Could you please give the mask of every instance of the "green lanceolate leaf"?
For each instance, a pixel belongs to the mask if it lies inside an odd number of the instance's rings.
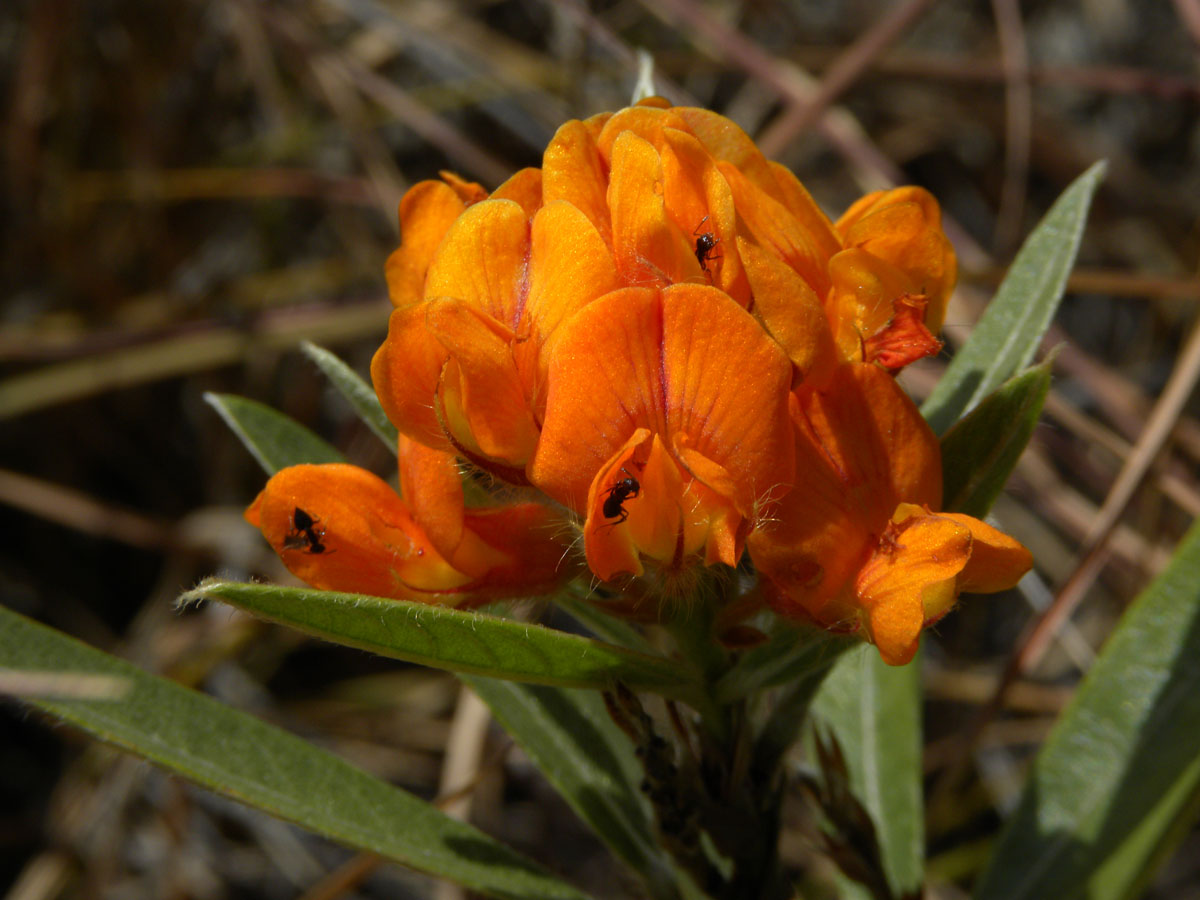
[[[753,762],[754,771],[762,783],[769,783],[791,747],[800,737],[814,698],[838,658],[830,656],[826,666],[808,669],[780,689],[772,704],[770,712],[755,739]]]
[[[362,421],[385,443],[391,451],[395,452],[398,439],[397,429],[387,418],[372,387],[340,359],[332,353],[310,342],[303,342],[301,346],[304,353],[313,361],[351,405]]]
[[[181,601],[218,600],[321,638],[394,658],[448,670],[533,683],[573,687],[608,688],[619,680],[630,687],[684,697],[696,686],[687,669],[672,660],[629,651],[616,646],[536,625],[432,604],[315,590],[212,580],[183,595]]]
[[[943,509],[981,517],[986,514],[999,494],[1025,448],[1037,422],[1050,387],[1050,364],[1044,363],[1009,380],[946,433],[941,440],[944,491]]]
[[[921,410],[937,434],[945,432],[958,418],[1030,362],[1057,309],[1077,253],[1092,196],[1105,172],[1104,162],[1093,165],[1067,188],[1022,246],[999,289],[965,345],[958,350],[944,374]]]
[[[1182,838],[1200,811],[1200,622],[1200,527],[1197,523],[1185,537],[1167,569],[1129,608],[1039,754],[1018,807],[1005,829],[974,896],[981,900],[1017,900],[1039,898],[1106,900],[1139,896],[1156,867]]]
[[[463,676],[463,680],[481,697],[508,734],[514,738],[572,808],[610,848],[646,881],[653,897],[675,898],[674,876],[657,851],[650,809],[638,786],[643,776],[630,740],[612,721],[598,692],[519,683],[475,676]]]
[[[29,699],[33,705],[102,739],[211,789],[336,840],[495,897],[581,900],[585,895],[474,828],[447,817],[433,807],[290,734],[187,688],[148,674],[127,663],[0,607],[0,665],[28,670],[79,673],[120,679],[128,687],[120,700]]]
[[[914,891],[922,884],[924,865],[924,838],[921,752],[922,748],[919,656],[906,666],[886,666],[873,646],[865,646],[840,658],[813,701],[813,715],[831,729],[846,757],[851,790],[870,814],[882,854],[883,868],[895,896]]]
[[[310,463],[339,463],[345,461],[341,454],[313,433],[283,414],[261,403],[234,395],[207,393],[203,397],[221,416],[263,468],[270,475],[288,466]]]

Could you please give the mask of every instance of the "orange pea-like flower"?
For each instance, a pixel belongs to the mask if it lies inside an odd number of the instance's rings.
[[[792,467],[792,435],[787,413],[791,368],[786,356],[739,304],[713,286],[679,284],[664,288],[628,288],[608,294],[577,313],[559,338],[549,368],[549,392],[541,437],[529,473],[533,484],[586,519],[583,532],[588,563],[595,574],[605,581],[621,573],[642,574],[644,555],[675,571],[694,559],[736,565],[747,532],[764,516],[773,497],[783,493]]]
[[[1012,587],[1033,564],[1028,549],[980,520],[965,515],[936,511],[941,504],[941,462],[938,442],[910,399],[884,370],[874,364],[849,363],[838,366],[823,387],[798,390],[792,409],[796,442],[795,488],[781,501],[776,520],[749,537],[749,550],[757,568],[768,580],[773,608],[782,615],[809,619],[831,629],[865,633],[889,664],[902,664],[913,658],[922,628],[948,612],[961,591],[992,592]]]
[[[533,503],[466,509],[457,466],[452,456],[401,440],[401,482],[404,498],[374,474],[355,466],[339,464],[289,466],[275,474],[246,512],[245,518],[260,530],[291,572],[313,587],[465,607],[506,597],[544,594],[574,574],[560,539],[562,524],[545,505]]]
[[[671,106],[653,98],[595,122],[564,124],[545,153],[543,175],[545,200],[564,199],[583,211],[612,249],[620,278],[627,286],[681,283],[712,283],[751,311],[784,348],[802,376],[827,374],[834,347],[841,360],[874,361],[893,371],[941,348],[934,335],[940,327],[957,269],[953,249],[943,233],[937,202],[924,189],[909,187],[871,194],[854,204],[835,225],[790,171],[766,159],[736,123],[707,110]],[[833,340],[816,331],[814,312],[824,313]],[[782,289],[783,269],[791,282]]]
[[[834,224],[790,171],[766,159],[739,126],[717,114],[651,98],[633,107],[562,125],[545,151],[541,169],[523,169],[492,193],[450,174],[414,186],[399,205],[403,242],[388,262],[389,291],[394,305],[387,338],[372,362],[372,376],[384,410],[410,444],[407,455],[458,456],[513,484],[535,486],[581,518],[587,561],[601,579],[643,572],[645,559],[675,571],[696,560],[737,564],[745,539],[774,515],[773,504],[787,494],[784,510],[798,510],[807,468],[793,466],[793,444],[814,432],[793,424],[787,405],[812,405],[851,363],[871,365],[880,378],[941,347],[936,338],[956,269],[933,197],[914,187],[865,196]],[[438,551],[456,571],[477,577],[476,541],[455,521],[446,527],[466,543],[447,541],[442,516],[426,517]],[[789,515],[771,534],[751,539],[776,584],[788,583],[771,560],[787,556]],[[901,503],[938,505],[927,491],[894,496],[884,516],[889,522]],[[891,529],[908,531],[910,544],[924,525],[897,518]],[[408,502],[417,503],[424,489],[414,482],[404,489]]]
[[[423,276],[423,298],[397,307],[391,316],[388,336],[372,363],[372,376],[384,410],[402,433],[428,446],[453,451],[511,481],[519,482],[536,444],[545,392],[548,343],[559,325],[587,303],[619,286],[612,258],[598,232],[578,209],[565,202],[550,202],[531,213],[520,201],[493,196],[465,208],[444,232]],[[394,297],[410,262],[388,271]],[[527,184],[522,187],[525,203],[530,203]]]

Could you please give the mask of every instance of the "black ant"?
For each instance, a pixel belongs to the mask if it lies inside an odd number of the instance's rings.
[[[284,549],[306,549],[308,553],[317,554],[326,552],[328,548],[321,542],[324,535],[324,529],[317,531],[316,526],[320,521],[299,507],[295,507],[292,519],[293,530],[285,536],[283,544]]]
[[[716,246],[721,241],[710,231],[701,233],[700,229],[710,217],[706,214],[693,232],[696,237],[694,253],[702,270],[707,272],[707,262],[720,259],[720,255],[714,254]]]
[[[628,519],[629,512],[623,507],[626,501],[639,495],[640,491],[640,486],[637,480],[626,472],[626,477],[612,485],[608,490],[602,508],[603,516],[607,519],[617,519],[608,525],[614,527]]]

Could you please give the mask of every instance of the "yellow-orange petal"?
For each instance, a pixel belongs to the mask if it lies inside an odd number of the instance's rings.
[[[660,151],[664,175],[664,201],[667,212],[682,233],[690,238],[693,253],[707,276],[708,282],[722,289],[745,308],[750,303],[750,288],[736,250],[737,216],[732,194],[724,177],[717,168],[714,159],[693,135],[668,127],[663,133],[664,143]]]
[[[608,190],[608,203],[612,218],[613,251],[618,272],[625,284],[659,286],[703,277],[692,246],[667,213],[664,202],[664,175],[661,159],[655,147],[632,131],[619,132],[612,147],[611,174]],[[645,112],[659,112],[648,108]]]
[[[554,201],[543,207],[534,218],[532,225],[530,286],[517,332],[533,353],[539,356],[539,376],[544,376],[549,359],[542,353],[543,347],[560,325],[593,300],[621,286],[610,250],[593,224],[578,208],[564,201]],[[518,354],[525,352],[522,346],[517,348]]]
[[[738,214],[755,241],[759,245],[776,253],[791,267],[821,296],[825,295],[829,286],[829,277],[826,270],[828,259],[822,252],[815,241],[781,203],[748,178],[731,163],[721,162],[718,167],[728,183],[733,195]]]
[[[673,450],[675,457],[692,479],[679,501],[685,532],[685,549],[688,554],[695,551],[700,537],[705,536],[705,562],[710,565],[719,562],[732,566],[736,564],[741,555],[745,535],[753,527],[773,515],[778,497],[784,493],[784,487],[755,499],[755,505],[749,508],[738,508],[737,501],[745,496],[733,477],[725,468],[687,446],[688,435],[675,435]]]
[[[400,201],[398,212],[402,241],[401,246],[389,256],[386,266],[386,277],[391,301],[396,307],[416,303],[422,298],[425,278],[431,261],[445,233],[465,208],[465,204],[445,182],[429,180],[414,184]]]
[[[644,427],[634,430],[619,448],[602,464],[589,484],[585,512],[584,537],[585,550],[589,568],[600,580],[608,581],[621,574],[640,576],[644,571],[633,535],[627,524],[629,516],[638,508],[638,501],[643,499],[642,486],[634,472],[641,473],[634,461],[635,453],[646,453],[645,447],[653,440],[650,430]]]
[[[449,354],[450,360],[443,370],[437,392],[443,427],[459,445],[474,453],[511,467],[523,468],[532,454],[538,433],[511,350],[515,337],[512,331],[473,304],[448,298],[426,303],[428,328]]]
[[[400,431],[417,441],[439,449],[448,449],[449,445],[435,411],[433,401],[445,364],[449,358],[447,350],[428,329],[426,322],[428,302],[396,308],[390,316],[387,337],[373,358],[370,370],[375,391],[388,418]]]
[[[543,204],[543,186],[541,169],[528,167],[518,171],[492,192],[489,199],[505,199],[518,203],[526,213],[527,218],[532,219]]]
[[[612,242],[612,227],[607,201],[608,167],[596,146],[595,135],[587,123],[573,120],[561,125],[543,154],[543,203],[547,206],[558,200],[564,200],[580,210],[593,224],[604,241],[610,246]],[[598,128],[604,127],[600,121],[587,120]]]
[[[791,380],[791,364],[778,345],[767,337],[753,317],[716,288],[691,284],[677,284],[662,292],[663,362],[667,378],[664,388],[666,434],[686,437],[689,448],[727,470],[739,490],[730,498],[740,510],[752,509],[790,480],[793,463],[793,440],[787,416],[787,388]]]
[[[409,507],[414,520],[427,536],[434,547],[455,569],[473,578],[480,578],[490,570],[507,562],[507,557],[492,548],[467,527],[461,476],[455,457],[450,453],[433,449],[401,436],[398,449],[401,496]]]
[[[842,249],[841,239],[835,230],[832,222],[820,208],[807,190],[791,170],[777,162],[769,161],[769,165],[779,192],[778,197],[802,228],[810,237],[819,253],[827,258],[831,257]]]
[[[438,173],[443,180],[461,199],[467,205],[471,205],[487,198],[487,191],[483,186],[475,182],[469,181],[449,170],[442,170]]]
[[[674,105],[667,99],[658,95],[652,95],[641,99],[634,105],[639,106],[652,107],[662,109],[670,109]]]
[[[776,256],[743,237],[738,237],[737,245],[754,297],[752,312],[761,319],[765,328],[785,351],[801,378],[811,384],[823,384],[831,375],[837,360],[833,339],[822,303],[814,291],[800,275]]]
[[[953,248],[942,230],[940,208],[930,193],[921,188],[908,186],[868,195],[856,202],[838,222],[836,226],[846,248],[859,248],[903,271],[913,284],[911,292],[926,295],[929,299],[925,323],[934,334],[942,326],[946,304],[957,276],[957,263]]]
[[[693,107],[679,107],[673,111],[686,122],[688,128],[699,140],[713,157],[732,164],[762,190],[771,192],[775,191],[775,181],[769,163],[752,139],[733,121],[709,110]]]
[[[858,619],[851,589],[852,580],[868,556],[883,523],[871,518],[873,510],[863,508],[861,495],[852,492],[831,457],[814,438],[810,429],[795,427],[795,484],[774,507],[773,517],[750,534],[746,544],[756,567],[778,591],[771,596],[772,607],[783,616],[808,618],[827,627],[849,630],[857,629]]]
[[[688,125],[675,108],[663,108],[651,103],[625,108],[613,114],[605,124],[597,139],[597,148],[608,164],[613,165],[616,143],[622,135],[628,133],[648,142],[656,151],[664,144],[663,129],[670,128],[689,130]]]
[[[828,272],[831,284],[826,300],[826,313],[842,360],[861,361],[865,359],[865,344],[870,338],[886,329],[895,315],[895,305],[898,298],[915,293],[916,289],[912,282],[901,270],[861,249],[853,248],[838,253],[828,262]]]
[[[942,484],[939,442],[913,402],[887,372],[873,364],[849,363],[838,366],[827,386],[810,392],[800,387],[802,418],[808,439],[821,448],[845,479],[847,491],[852,492],[867,511],[867,519],[881,522],[890,517],[897,503],[904,501],[935,508],[940,504]]]
[[[366,470],[343,464],[291,466],[273,475],[246,515],[255,522],[291,572],[314,587],[388,597],[421,599],[425,593],[452,590],[469,582],[469,577],[450,566],[415,523],[402,499],[381,479]]]
[[[449,297],[471,304],[510,328],[515,326],[527,285],[526,276],[529,248],[529,222],[523,208],[512,200],[484,200],[471,206],[458,218],[447,232],[430,266],[426,279],[425,294],[426,298]]]
[[[505,557],[505,562],[496,564],[474,585],[467,585],[479,598],[478,602],[506,597],[528,597],[545,593],[564,583],[578,573],[580,566],[570,551],[569,529],[560,517],[543,505],[536,503],[520,503],[501,506],[467,509],[466,524],[469,531]]]
[[[890,523],[871,558],[858,575],[855,586],[859,601],[866,614],[866,628],[886,664],[897,665],[908,663],[915,652],[921,629],[944,614],[953,603],[956,595],[956,578],[966,565],[971,554],[972,539],[970,530],[949,518],[938,515],[916,515],[899,524]]]
[[[591,303],[572,318],[558,340],[550,364],[550,386],[542,434],[530,473],[532,481],[560,502],[578,509],[594,475],[638,427],[647,427],[671,444],[676,435],[687,435],[687,446],[729,471],[739,490],[732,499],[740,509],[752,508],[792,472],[792,439],[785,406],[792,365],[749,314],[718,289],[697,285],[675,285],[662,292],[633,288],[614,292]]]
[[[660,307],[657,292],[647,288],[622,288],[592,302],[563,325],[550,360],[547,404],[540,442],[529,470],[530,481],[557,501],[577,512],[585,512],[593,478],[606,466],[640,427],[654,429],[664,425],[647,406],[646,398],[661,395],[661,322],[654,311]]]
[[[653,435],[639,473],[642,502],[631,505],[628,528],[635,544],[643,554],[663,563],[679,565],[685,556],[698,549],[701,536],[697,534],[692,546],[688,545],[681,502],[683,497],[683,481],[678,464],[671,456],[659,436]]]
[[[937,515],[948,518],[969,529],[973,538],[971,558],[958,580],[958,590],[977,593],[990,593],[1010,589],[1033,567],[1032,553],[1020,542],[980,520],[963,514],[942,512]]]

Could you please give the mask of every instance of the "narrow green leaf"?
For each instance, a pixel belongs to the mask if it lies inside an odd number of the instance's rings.
[[[936,433],[942,434],[967,411],[1030,362],[1057,309],[1077,253],[1091,200],[1105,170],[1105,162],[1095,163],[1066,189],[1022,246],[1000,288],[964,346],[960,348],[921,410]]]
[[[676,897],[673,874],[657,851],[650,808],[638,787],[643,775],[629,738],[613,723],[598,692],[527,684],[469,675],[462,679],[481,697],[508,734],[514,738],[572,808],[621,859],[646,880],[654,897]]]
[[[924,836],[921,757],[922,745],[919,656],[906,666],[886,666],[873,646],[864,646],[858,651],[843,655],[820,689],[813,703],[813,714],[831,727],[845,753],[853,792],[873,818],[889,883],[897,896],[918,889],[924,878]]]
[[[860,644],[859,640],[834,634],[818,628],[781,622],[767,642],[744,653],[733,667],[720,679],[715,688],[715,699],[720,704],[726,704],[768,687],[797,681],[809,677],[823,677],[834,660],[846,650]]]
[[[775,698],[770,712],[755,740],[754,751],[754,769],[764,783],[768,783],[790,748],[800,737],[815,695],[839,657],[830,655],[825,666],[808,669],[780,690]]]
[[[1156,867],[1182,838],[1200,810],[1200,696],[1200,527],[1197,523],[1184,538],[1168,568],[1138,598],[1124,616],[1037,757],[1020,804],[1005,829],[975,894],[979,900],[1037,898],[1106,900],[1137,897]]]
[[[432,604],[263,584],[248,584],[212,580],[183,595],[180,601],[218,600],[322,638],[387,656],[443,669],[533,683],[573,687],[607,688],[619,680],[631,687],[676,696],[687,696],[696,686],[683,666],[666,658],[632,652],[616,646],[537,625]]]
[[[285,415],[259,402],[233,395],[205,393],[204,398],[221,416],[263,468],[270,475],[288,466],[309,463],[332,463],[345,461],[341,454],[318,436]]]
[[[127,663],[0,607],[0,665],[50,672],[62,671],[120,679],[130,687],[120,701],[102,700],[28,699],[33,705],[98,737],[211,789],[326,836],[495,897],[580,900],[584,894],[472,827],[451,819],[429,805],[290,734],[196,692],[144,672]]]
[[[1050,363],[1044,363],[1010,379],[949,430],[941,439],[944,493],[943,509],[981,517],[986,514],[999,494],[1025,448],[1037,422],[1050,387]]]
[[[300,345],[303,351],[330,380],[337,389],[347,400],[363,422],[386,444],[390,451],[395,452],[398,439],[398,431],[385,414],[372,386],[334,354],[306,340]]]

